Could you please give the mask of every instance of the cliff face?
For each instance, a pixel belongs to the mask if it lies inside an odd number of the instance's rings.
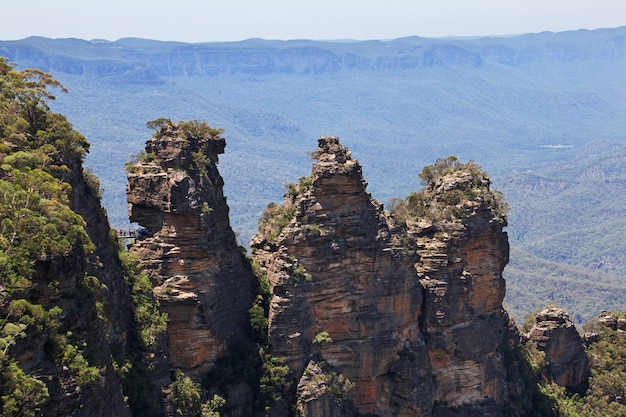
[[[124,398],[120,381],[114,370],[111,353],[116,348],[125,352],[132,314],[129,294],[119,265],[116,261],[116,246],[110,238],[108,222],[97,193],[86,181],[88,174],[83,173],[81,161],[78,157],[69,161],[57,177],[39,176],[39,184],[32,184],[30,199],[34,201],[45,198],[38,188],[48,191],[61,184],[68,194],[57,195],[58,201],[46,202],[49,216],[55,220],[60,213],[71,227],[70,231],[57,228],[44,229],[51,225],[41,224],[50,240],[72,239],[72,234],[84,229],[84,234],[66,251],[52,255],[37,253],[34,258],[26,287],[4,288],[10,277],[3,274],[0,289],[0,312],[3,318],[0,328],[3,350],[0,356],[0,382],[3,392],[1,407],[5,415],[52,415],[83,416],[131,416]],[[27,243],[26,230],[19,230],[18,245]],[[11,371],[9,363],[13,360],[25,373]],[[21,331],[13,335],[9,326],[14,326]],[[22,217],[28,220],[31,213]],[[34,206],[28,207],[32,213]]]
[[[147,143],[144,158],[138,161],[128,175],[127,199],[131,206],[130,219],[145,228],[139,232],[140,237],[130,250],[137,254],[154,285],[154,292],[168,316],[167,334],[170,365],[198,376],[212,367],[216,359],[225,355],[230,346],[246,339],[249,322],[247,311],[252,304],[255,280],[251,272],[244,268],[240,251],[229,223],[228,208],[222,189],[223,181],[217,169],[218,155],[224,151],[225,141],[214,132],[192,124],[184,128],[178,125],[166,124]]]
[[[507,400],[506,372],[499,346],[508,325],[508,317],[501,306],[506,292],[502,272],[508,260],[509,247],[506,233],[502,230],[505,225],[504,219],[495,213],[495,203],[479,195],[474,198],[459,199],[451,206],[458,212],[449,217],[435,220],[423,219],[409,225],[409,233],[415,236],[417,246],[415,266],[425,293],[422,323],[422,329],[427,336],[429,356],[437,389],[435,398],[438,402],[456,407],[491,399],[498,403]],[[462,169],[429,184],[425,195],[431,198],[427,207],[431,213],[449,206],[451,197],[461,192],[465,195],[472,195],[467,190],[473,190],[477,193],[489,192],[489,181],[483,178],[478,180]]]
[[[297,402],[304,415],[346,415],[339,407],[327,408],[328,395],[314,395],[307,380],[320,363],[328,364],[337,375],[347,378],[354,386],[344,394],[361,413],[385,414],[393,410],[393,415],[428,415],[431,409],[433,388],[428,360],[418,321],[421,310],[422,295],[414,267],[401,253],[402,249],[380,205],[374,203],[366,191],[359,164],[335,138],[321,138],[312,175],[309,179],[303,179],[286,198],[283,208],[292,217],[283,230],[269,230],[253,240],[253,256],[266,267],[272,291],[268,333],[272,354],[286,358],[286,363],[293,372],[292,386],[311,395],[299,395]],[[320,393],[348,388],[343,386],[316,391]]]
[[[49,75],[36,69],[16,70],[0,56],[0,180],[0,393],[0,414],[5,415],[130,416],[113,363],[113,350],[123,356],[127,349],[132,314],[131,301],[116,254],[117,246],[110,238],[108,222],[99,200],[99,184],[93,175],[83,171],[82,162],[90,144],[63,116],[49,111],[48,102],[54,99],[49,90],[64,88]]]
[[[343,386],[346,402],[362,413],[399,416],[431,415],[449,407],[476,407],[486,404],[498,404],[508,401],[507,374],[499,348],[508,325],[508,318],[502,307],[505,289],[502,271],[508,260],[508,240],[503,232],[504,218],[495,212],[495,203],[479,193],[476,198],[459,200],[454,208],[457,217],[430,218],[425,215],[399,220],[389,216],[367,193],[359,164],[335,137],[322,137],[316,154],[312,175],[291,186],[281,206],[270,206],[261,219],[260,232],[252,241],[253,257],[266,268],[272,294],[268,333],[272,353],[285,359],[293,374],[291,397],[303,415],[349,415],[335,407],[328,407],[328,392],[336,392],[335,388],[320,389],[320,364],[333,369],[324,374],[346,377],[351,383]],[[488,180],[476,183],[471,175],[461,172],[434,180],[422,210],[429,213],[449,207],[450,192],[470,188],[488,190]],[[403,202],[405,212],[413,209]]]

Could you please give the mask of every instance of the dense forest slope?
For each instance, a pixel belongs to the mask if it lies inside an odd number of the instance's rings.
[[[513,290],[505,302],[518,319],[549,301],[566,305],[577,322],[596,316],[600,299],[609,309],[622,309],[624,252],[613,233],[623,227],[625,209],[619,160],[624,154],[626,75],[623,70],[626,28],[534,34],[500,38],[462,39],[427,39],[415,37],[381,41],[341,42],[247,40],[242,42],[189,44],[132,39],[114,41],[34,38],[0,43],[0,54],[24,67],[37,67],[53,73],[71,92],[53,105],[69,117],[93,142],[87,163],[102,180],[105,205],[114,224],[126,227],[125,178],[120,166],[142,147],[146,121],[165,116],[175,119],[205,119],[226,129],[230,140],[223,170],[235,229],[245,246],[256,230],[256,219],[268,201],[281,198],[283,181],[306,174],[308,140],[321,134],[335,134],[361,155],[372,193],[382,202],[408,194],[418,182],[415,166],[425,166],[443,155],[453,154],[465,160],[479,160],[511,205],[509,232],[514,249],[528,254],[533,263],[505,270],[511,288],[524,287],[520,270],[549,263],[552,276],[562,276],[565,289],[591,274],[602,278],[590,280],[585,307],[551,292],[548,279],[536,278],[536,296],[519,298]]]

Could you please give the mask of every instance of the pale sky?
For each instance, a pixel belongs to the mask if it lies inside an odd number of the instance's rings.
[[[503,35],[547,31],[554,32],[579,29],[611,28],[626,25],[626,0],[346,0],[140,0],[110,0],[104,1],[82,0],[0,0],[0,40],[14,40],[34,35],[56,38],[106,39],[111,40],[129,37],[192,42],[230,41],[251,38],[280,39],[387,39],[413,35],[428,37]]]

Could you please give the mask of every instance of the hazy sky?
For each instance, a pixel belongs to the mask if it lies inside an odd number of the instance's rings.
[[[73,37],[90,40],[95,38],[113,40],[125,37],[135,37],[193,42],[240,40],[255,37],[270,39],[386,39],[412,35],[429,37],[517,34],[521,33],[626,26],[626,0],[357,0],[162,0],[112,0],[104,1],[82,0],[0,0],[0,40],[19,39],[33,35],[57,38]]]

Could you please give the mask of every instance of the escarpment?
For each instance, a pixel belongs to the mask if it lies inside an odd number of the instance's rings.
[[[427,189],[413,194],[387,212],[367,192],[359,164],[334,136],[319,138],[312,175],[290,186],[282,205],[270,205],[261,217],[259,234],[252,241],[253,256],[266,270],[271,289],[268,333],[271,352],[284,359],[293,375],[285,394],[303,415],[352,415],[345,411],[352,407],[360,412],[387,416],[444,415],[449,408],[495,412],[498,406],[510,400],[506,366],[500,349],[509,327],[509,319],[502,307],[505,289],[502,271],[508,260],[508,240],[502,228],[506,225],[501,198],[489,189],[489,181],[475,163],[464,165],[453,159],[442,160],[422,173]],[[350,382],[339,386],[320,386],[320,381],[331,381],[340,377]],[[330,402],[329,397],[344,405],[344,410],[319,406]],[[277,406],[273,415],[286,415],[286,411]]]
[[[218,155],[224,151],[226,141],[204,123],[182,122],[178,124],[165,123],[147,143],[145,151],[129,170],[127,197],[130,207],[130,220],[140,224],[139,237],[130,250],[139,257],[144,270],[148,272],[154,287],[154,293],[168,317],[167,332],[168,361],[171,367],[183,370],[199,379],[200,375],[211,368],[217,359],[227,354],[229,348],[247,338],[249,325],[248,310],[252,304],[256,282],[251,272],[244,268],[242,256],[229,223],[228,208],[223,192],[223,181],[217,169]]]
[[[131,414],[122,392],[121,382],[114,368],[114,350],[122,356],[128,351],[132,312],[130,298],[116,254],[117,246],[110,238],[108,221],[99,200],[99,182],[94,176],[83,170],[82,163],[90,144],[63,116],[52,112],[47,103],[55,98],[49,90],[64,88],[48,74],[36,69],[17,70],[0,56],[0,215],[0,414],[7,416],[63,415],[68,416],[127,416]]]
[[[504,202],[476,163],[461,164],[454,156],[439,160],[419,173],[424,189],[403,200],[393,200],[387,211],[368,194],[360,165],[336,137],[320,137],[311,176],[290,185],[282,204],[271,203],[261,217],[252,246],[254,261],[245,257],[231,230],[217,162],[226,145],[220,131],[200,122],[172,122],[163,118],[148,124],[158,129],[136,161],[128,166],[128,197],[131,220],[140,224],[134,234],[113,236],[100,203],[98,179],[81,167],[89,143],[60,115],[48,111],[49,88],[61,86],[39,70],[16,71],[0,57],[0,190],[0,415],[46,416],[215,415],[218,408],[223,417],[479,416],[551,415],[564,405],[572,413],[612,410],[616,416],[624,404],[623,385],[615,375],[623,374],[624,316],[603,312],[594,327],[598,332],[585,337],[589,362],[581,339],[566,313],[557,307],[541,311],[529,332],[521,336],[501,306],[506,289],[502,274],[509,253]],[[580,397],[562,398],[572,391],[589,397],[585,405]],[[120,250],[131,239],[130,252]]]

